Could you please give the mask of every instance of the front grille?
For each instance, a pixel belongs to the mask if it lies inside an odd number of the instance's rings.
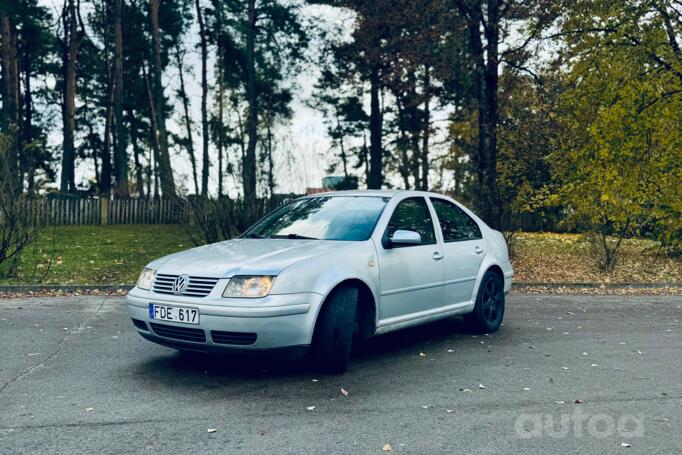
[[[150,325],[155,333],[160,336],[173,339],[185,341],[198,342],[202,343],[206,341],[205,332],[201,329],[172,326],[150,322]]]
[[[205,297],[211,292],[219,279],[206,277],[190,276],[188,286],[180,295],[195,297]],[[153,286],[153,292],[161,294],[167,294],[174,295],[173,288],[173,284],[179,275],[163,274],[156,274]]]
[[[257,338],[257,334],[255,333],[230,332],[224,331],[211,331],[211,336],[214,343],[221,344],[244,345],[249,345],[254,344]]]
[[[141,320],[132,318],[132,319],[134,326],[138,328],[139,329],[147,331],[149,330],[145,322]]]

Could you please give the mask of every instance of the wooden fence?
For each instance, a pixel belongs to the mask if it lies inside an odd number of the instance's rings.
[[[170,199],[116,199],[112,200],[95,198],[88,199],[68,198],[54,198],[52,199],[34,199],[29,202],[30,210],[35,218],[47,218],[52,225],[146,224],[176,224],[189,222],[189,211],[186,203],[180,200]]]
[[[118,224],[177,224],[193,222],[190,212],[189,204],[185,201],[178,199],[123,199],[75,198],[41,198],[29,200],[30,211],[34,219],[46,219],[50,225],[95,225]],[[533,213],[524,213],[516,216],[513,228],[529,232],[538,231],[564,232],[565,231],[554,218],[544,219]]]

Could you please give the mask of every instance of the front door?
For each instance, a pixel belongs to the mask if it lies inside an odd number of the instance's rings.
[[[423,197],[411,197],[400,202],[396,207],[391,217],[384,234],[384,239],[390,239],[396,230],[406,230],[418,232],[421,237],[421,244],[395,246],[377,245],[380,270],[380,286],[381,292],[380,317],[383,323],[399,322],[403,319],[409,319],[409,315],[443,306],[445,269],[443,251],[436,238],[433,220],[430,210]]]

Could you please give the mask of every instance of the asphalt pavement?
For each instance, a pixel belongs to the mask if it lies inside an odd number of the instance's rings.
[[[305,362],[286,362],[269,359],[213,357],[182,354],[143,340],[132,327],[122,298],[92,297],[0,299],[0,453],[292,453],[363,453],[478,454],[619,453],[682,454],[682,296],[566,296],[508,295],[505,323],[499,332],[488,336],[470,334],[460,320],[452,319],[375,338],[356,347],[350,372],[340,376],[321,375]]]

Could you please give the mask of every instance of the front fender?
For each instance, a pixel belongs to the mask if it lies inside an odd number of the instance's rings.
[[[364,282],[372,293],[375,302],[378,306],[378,295],[379,273],[374,242],[370,241],[360,242],[352,247],[343,250],[341,254],[333,252],[304,260],[289,266],[281,272],[276,279],[270,294],[283,294],[307,292],[314,292],[326,297],[338,284],[344,281],[354,279]]]

